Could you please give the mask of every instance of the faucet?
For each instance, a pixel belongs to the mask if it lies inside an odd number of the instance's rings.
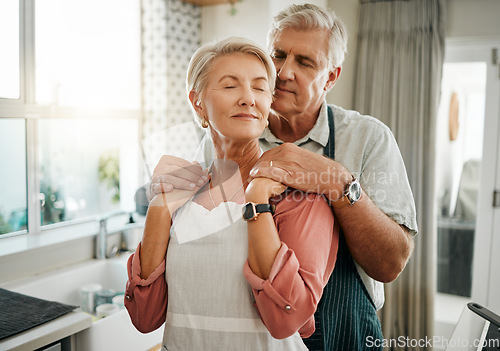
[[[107,259],[107,238],[108,234],[107,227],[107,222],[110,218],[118,216],[128,214],[124,211],[116,211],[103,216],[98,219],[99,223],[99,231],[96,237],[95,254],[96,259]],[[110,256],[114,255],[118,251],[118,247],[114,246],[110,255]]]

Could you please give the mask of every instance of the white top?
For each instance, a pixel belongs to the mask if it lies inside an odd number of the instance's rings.
[[[282,340],[274,339],[265,327],[258,314],[251,287],[243,275],[243,267],[248,255],[248,239],[247,224],[242,218],[242,205],[232,202],[225,202],[210,211],[194,201],[188,201],[175,215],[166,257],[166,279],[168,286],[168,298],[167,317],[163,340],[164,350],[222,350],[246,350],[250,351],[263,350],[284,351],[307,350],[298,332],[288,338]],[[204,297],[200,299],[200,290]]]
[[[388,127],[376,118],[370,116],[362,115],[356,111],[346,110],[334,105],[329,105],[334,115],[335,133],[335,160],[348,169],[352,174],[358,178],[364,191],[377,206],[383,212],[400,225],[405,225],[414,236],[417,232],[416,211],[412,192],[408,180],[405,166],[396,141],[392,133]],[[325,101],[321,108],[319,116],[314,126],[306,136],[293,143],[317,154],[323,154],[329,135],[327,105]],[[358,264],[358,271],[378,310],[384,305],[384,293],[383,284],[370,278]],[[196,159],[200,162],[212,160],[214,156],[213,145],[208,134],[202,140]],[[260,138],[260,145],[264,152],[283,143],[266,128]]]

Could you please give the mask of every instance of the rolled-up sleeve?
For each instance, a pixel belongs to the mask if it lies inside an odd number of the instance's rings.
[[[138,331],[145,333],[151,332],[159,328],[165,322],[168,297],[167,292],[167,286],[164,273],[165,271],[165,260],[145,279],[140,278],[141,269],[140,260],[140,243],[134,254],[131,255],[127,262],[128,280],[126,285],[125,298],[125,306],[131,318],[132,322]]]
[[[293,191],[284,199],[277,204],[274,218],[281,241],[281,246],[274,261],[269,279],[264,280],[253,273],[247,261],[244,267],[244,275],[252,288],[258,310],[262,320],[274,338],[285,338],[299,331],[302,337],[309,337],[314,331],[314,313],[321,297],[323,290],[334,268],[338,249],[338,227],[335,223],[332,211],[324,197],[314,194],[307,194],[297,191]]]

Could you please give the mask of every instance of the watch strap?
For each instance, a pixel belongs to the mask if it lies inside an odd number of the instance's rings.
[[[256,220],[259,214],[262,213],[269,212],[274,215],[275,209],[275,205],[267,204],[258,204],[251,202],[249,202],[244,205],[243,210],[243,219],[246,221],[251,221]]]
[[[333,201],[330,202],[331,206],[334,208],[338,209],[351,205],[351,201],[349,199],[348,194],[343,194],[342,197],[337,200]]]
[[[271,212],[271,214],[274,214],[275,212],[275,205],[267,204],[257,204],[255,205],[256,213],[258,214],[266,212]]]

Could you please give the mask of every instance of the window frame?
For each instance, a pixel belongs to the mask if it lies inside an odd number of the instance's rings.
[[[138,109],[102,108],[48,106],[36,104],[35,92],[36,84],[35,57],[36,40],[35,33],[35,0],[19,0],[19,80],[19,99],[0,98],[0,118],[21,119],[25,120],[26,145],[26,185],[27,229],[8,233],[0,235],[0,239],[11,237],[23,234],[36,234],[57,230],[63,227],[82,225],[97,219],[104,214],[75,219],[42,226],[41,221],[41,212],[39,195],[40,191],[40,180],[36,174],[39,167],[39,161],[37,156],[38,136],[38,125],[40,120],[49,118],[72,119],[82,118],[89,119],[133,119],[138,121],[138,137],[142,134],[142,122],[143,111],[142,106]],[[139,168],[140,180],[145,172]]]

